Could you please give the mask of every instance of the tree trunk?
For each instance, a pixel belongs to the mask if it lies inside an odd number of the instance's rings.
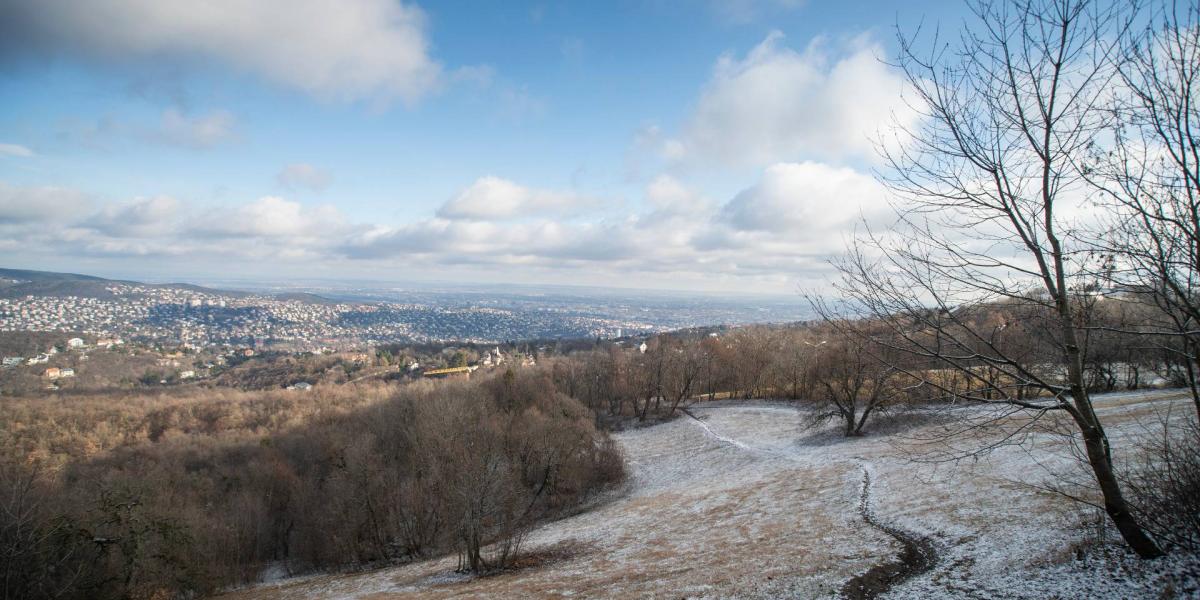
[[[851,403],[850,408],[843,410],[844,425],[844,437],[854,437],[857,433],[855,426],[856,424],[855,411]]]
[[[1200,352],[1194,352],[1195,369],[1190,361],[1186,361],[1189,387],[1198,418],[1200,416],[1200,388],[1197,383],[1196,376],[1196,370],[1200,368]]]
[[[1102,493],[1106,512],[1115,524],[1123,539],[1140,558],[1146,559],[1162,557],[1163,552],[1145,532],[1129,509],[1113,469],[1111,453],[1106,435],[1083,385],[1082,359],[1075,332],[1070,319],[1069,307],[1061,297],[1059,303],[1067,362],[1070,391],[1075,407],[1071,412],[1083,436],[1089,463]]]
[[[1125,541],[1139,557],[1145,559],[1163,557],[1163,552],[1152,539],[1148,536],[1130,511],[1113,470],[1107,440],[1098,425],[1090,425],[1084,421],[1083,415],[1077,415],[1076,419],[1082,432],[1089,463],[1103,495],[1105,511],[1112,520]]]

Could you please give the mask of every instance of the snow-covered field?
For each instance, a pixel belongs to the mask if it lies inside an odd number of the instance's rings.
[[[871,473],[870,507],[878,521],[929,540],[937,554],[933,568],[891,589],[887,598],[1165,598],[1197,596],[1200,563],[1176,556],[1146,564],[1131,557],[1117,544],[1079,555],[1082,539],[1099,534],[1080,525],[1089,514],[1060,497],[1034,488],[1072,474],[1075,465],[1056,434],[1035,432],[1023,447],[1003,447],[981,457],[950,463],[913,462],[909,453],[939,425],[910,419],[880,424],[878,433],[851,440],[804,428],[801,412],[785,405],[736,403],[695,407],[692,417],[618,434],[633,476],[626,494],[589,512],[547,524],[532,533],[524,548],[551,558],[534,567],[478,578],[455,574],[453,557],[359,574],[306,577],[234,592],[236,598],[547,597],[835,598],[846,581],[897,555],[900,546],[894,539],[864,522],[858,511],[864,469]],[[1191,402],[1175,391],[1098,397],[1100,411],[1117,445],[1156,426],[1168,411],[1186,415]]]

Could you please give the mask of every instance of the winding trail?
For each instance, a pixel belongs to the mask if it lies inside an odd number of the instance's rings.
[[[866,572],[847,581],[841,591],[842,596],[851,600],[871,599],[888,591],[905,580],[929,571],[934,567],[937,561],[937,554],[932,542],[928,539],[884,523],[878,519],[871,507],[872,469],[870,464],[860,459],[859,464],[862,471],[862,485],[858,509],[861,516],[866,523],[898,541],[902,548],[897,560],[884,562],[876,565]]]
[[[871,507],[871,497],[873,465],[860,458],[854,458],[862,471],[862,483],[858,507],[859,514],[867,524],[891,537],[901,544],[902,549],[896,560],[888,560],[875,565],[866,572],[847,581],[841,590],[841,595],[850,600],[868,600],[885,593],[906,580],[931,570],[937,563],[936,549],[929,539],[884,523],[877,517]],[[752,446],[733,438],[718,433],[710,425],[687,409],[683,409],[684,413],[714,439],[741,449],[800,462],[805,462],[797,456]]]

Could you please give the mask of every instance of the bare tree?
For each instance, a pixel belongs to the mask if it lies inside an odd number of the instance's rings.
[[[1195,96],[1200,89],[1200,7],[1192,2],[1177,3],[1162,1],[1149,16],[1149,24],[1143,29],[1127,29],[1113,63],[1121,84],[1108,109],[1111,140],[1094,144],[1083,173],[1113,208],[1109,233],[1099,247],[1113,259],[1109,278],[1122,289],[1150,299],[1162,312],[1157,323],[1151,322],[1137,331],[1157,335],[1167,331],[1182,338],[1181,350],[1186,353],[1195,408],[1200,414],[1200,392],[1195,384],[1196,369],[1200,367],[1200,100]]]
[[[1066,215],[1083,185],[1076,164],[1104,118],[1098,105],[1114,77],[1111,68],[1123,18],[1121,7],[1082,0],[1015,0],[972,4],[978,26],[964,31],[956,45],[901,36],[901,64],[924,118],[913,130],[900,130],[900,144],[883,147],[888,166],[882,177],[903,201],[899,225],[887,235],[866,234],[839,265],[842,277],[837,289],[850,305],[841,309],[871,315],[888,330],[876,342],[908,356],[897,368],[952,397],[1028,413],[1036,419],[1050,413],[1067,413],[1079,434],[1106,511],[1129,546],[1144,559],[1163,554],[1131,512],[1114,472],[1110,443],[1085,386],[1077,308],[1080,295],[1075,283],[1085,252]],[[1020,355],[1004,343],[1013,327],[1047,336],[1056,353],[1049,365]],[[1002,302],[1013,319],[987,319],[986,306]],[[954,390],[946,385],[947,370],[961,375],[964,385]]]
[[[871,415],[885,408],[900,392],[893,385],[899,373],[895,367],[880,359],[877,353],[870,352],[867,346],[870,342],[868,336],[845,331],[865,326],[861,321],[842,321],[834,324],[830,333],[839,333],[815,343],[808,364],[807,379],[812,382],[816,401],[828,409],[814,413],[814,419],[819,422],[835,418],[842,421],[844,436],[849,437],[862,435],[864,427]]]
[[[660,347],[669,357],[669,365],[663,388],[665,399],[671,403],[666,416],[673,416],[681,403],[693,397],[700,386],[700,380],[707,358],[707,350],[700,340],[673,339],[661,340]]]

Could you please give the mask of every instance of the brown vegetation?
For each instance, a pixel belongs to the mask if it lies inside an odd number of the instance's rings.
[[[539,520],[569,509],[591,492],[624,476],[621,458],[582,405],[554,390],[547,375],[529,370],[471,384],[317,387],[313,392],[237,392],[199,390],[168,397],[113,395],[83,398],[5,400],[0,465],[0,573],[3,597],[162,597],[213,590],[258,579],[265,570],[290,573],[316,569],[339,569],[457,550],[464,569],[483,570],[503,567],[514,558],[525,530]]]

